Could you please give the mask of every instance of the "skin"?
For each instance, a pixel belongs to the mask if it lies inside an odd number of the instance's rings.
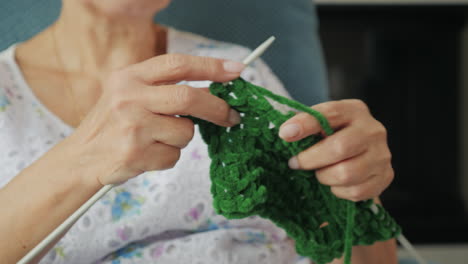
[[[335,132],[332,136],[327,137],[319,143],[291,158],[289,164],[292,169],[315,170],[318,180],[323,184],[331,186],[332,192],[338,197],[354,201],[360,201],[377,197],[387,188],[394,178],[394,173],[391,163],[391,155],[387,143],[387,133],[385,128],[381,123],[374,119],[366,105],[361,100],[344,100],[324,103],[311,107],[320,112],[327,118]],[[317,120],[305,113],[300,113],[283,124],[280,128],[280,137],[289,142],[297,141],[313,134],[323,133]]]
[[[357,100],[343,100],[324,103],[311,107],[323,114],[329,122],[335,133],[290,159],[289,166],[294,169],[307,170],[316,170],[317,179],[323,184],[331,187],[331,191],[337,196],[344,199],[355,201],[360,201],[378,197],[388,186],[394,178],[394,173],[391,163],[391,155],[387,143],[387,133],[385,127],[378,121],[373,118],[364,102]],[[352,263],[397,263],[396,248],[396,240],[390,240],[385,242],[378,242],[371,246],[357,246],[353,247]],[[279,136],[290,143],[314,134],[324,133],[316,119],[305,113],[300,113],[284,123],[280,128]],[[343,263],[342,259],[331,262],[335,264]],[[376,203],[380,203],[379,199],[375,199]]]
[[[177,54],[165,55],[165,29],[153,23],[152,16],[168,4],[170,0],[64,0],[60,17],[52,26],[30,40],[18,46],[16,58],[31,89],[46,107],[65,122],[76,128],[73,133],[24,170],[0,191],[0,206],[4,217],[0,217],[0,236],[12,238],[0,240],[0,258],[7,263],[15,263],[104,185],[125,181],[145,171],[171,169],[179,158],[181,149],[189,143],[194,133],[193,122],[174,115],[192,115],[223,126],[231,126],[239,123],[239,115],[223,101],[203,90],[175,84],[182,80],[208,80],[223,82],[237,78],[245,66],[235,62]],[[357,200],[375,197],[385,189],[393,176],[384,128],[371,115],[363,103],[356,101],[342,101],[323,104],[313,107],[326,115],[338,132],[297,156],[290,164],[301,169],[317,169],[319,181],[332,186],[334,194],[346,199]],[[387,241],[368,247],[354,247],[353,263],[396,263],[395,242]],[[280,136],[290,142],[321,131],[314,120],[303,114],[299,114],[282,126]],[[283,132],[287,124],[294,124],[298,130],[295,136]]]

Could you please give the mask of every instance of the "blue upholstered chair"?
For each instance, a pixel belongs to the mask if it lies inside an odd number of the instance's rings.
[[[327,99],[327,87],[321,49],[317,34],[318,24],[315,13],[315,8],[311,0],[296,0],[292,1],[276,0],[173,0],[172,5],[157,17],[157,21],[182,30],[198,33],[214,39],[229,41],[253,48],[271,35],[275,35],[278,39],[274,45],[263,57],[283,82],[294,98],[308,105],[316,104]],[[61,0],[16,0],[14,1],[0,1],[0,50],[4,49],[13,43],[26,40],[53,22],[59,14]]]

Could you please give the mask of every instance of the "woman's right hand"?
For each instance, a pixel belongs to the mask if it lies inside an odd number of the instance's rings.
[[[180,150],[186,146],[193,137],[194,125],[192,121],[186,118],[176,117],[176,115],[189,115],[209,121],[222,126],[231,126],[240,122],[239,114],[230,108],[226,102],[202,89],[175,84],[183,80],[210,80],[218,82],[224,82],[237,78],[245,66],[240,63],[217,59],[176,54],[170,54],[153,58],[112,73],[103,83],[102,96],[77,129],[67,140],[66,145],[71,146],[74,158],[80,168],[81,175],[87,183],[105,185],[123,182],[146,171],[167,169],[173,167],[180,156]]]

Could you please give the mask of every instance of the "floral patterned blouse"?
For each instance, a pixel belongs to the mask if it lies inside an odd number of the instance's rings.
[[[39,263],[110,263],[114,264],[133,263],[187,263],[202,264],[239,263],[244,264],[255,263],[283,264],[287,263],[310,262],[296,254],[293,244],[287,237],[284,231],[278,228],[270,221],[256,217],[239,220],[228,220],[214,212],[210,190],[209,166],[210,162],[207,152],[207,147],[196,130],[193,140],[182,152],[181,158],[175,167],[171,170],[146,172],[112,190],[87,212]],[[15,60],[15,45],[0,53],[0,173],[0,189],[22,170],[40,157],[54,145],[73,133],[73,129],[48,110],[37,98],[27,84]],[[193,34],[170,28],[168,32],[168,53],[180,53],[229,59],[240,61],[251,51],[241,46],[212,40]],[[242,77],[249,81],[283,95],[289,96],[281,83],[261,60],[257,60],[243,72]],[[208,82],[186,82],[193,87],[207,87]]]

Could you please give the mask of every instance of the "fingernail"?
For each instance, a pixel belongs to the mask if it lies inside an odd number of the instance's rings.
[[[282,138],[293,138],[299,135],[300,131],[300,127],[296,124],[288,124],[283,127],[282,126],[279,132],[279,136]]]
[[[231,73],[240,73],[245,67],[245,65],[239,62],[231,61],[225,61],[223,66],[225,71]]]
[[[239,113],[233,109],[231,109],[229,113],[229,122],[234,125],[236,125],[240,123],[241,122],[241,118]]]
[[[295,156],[296,157],[292,157],[288,162],[288,166],[292,169],[297,169],[301,168],[299,166],[298,158]]]

